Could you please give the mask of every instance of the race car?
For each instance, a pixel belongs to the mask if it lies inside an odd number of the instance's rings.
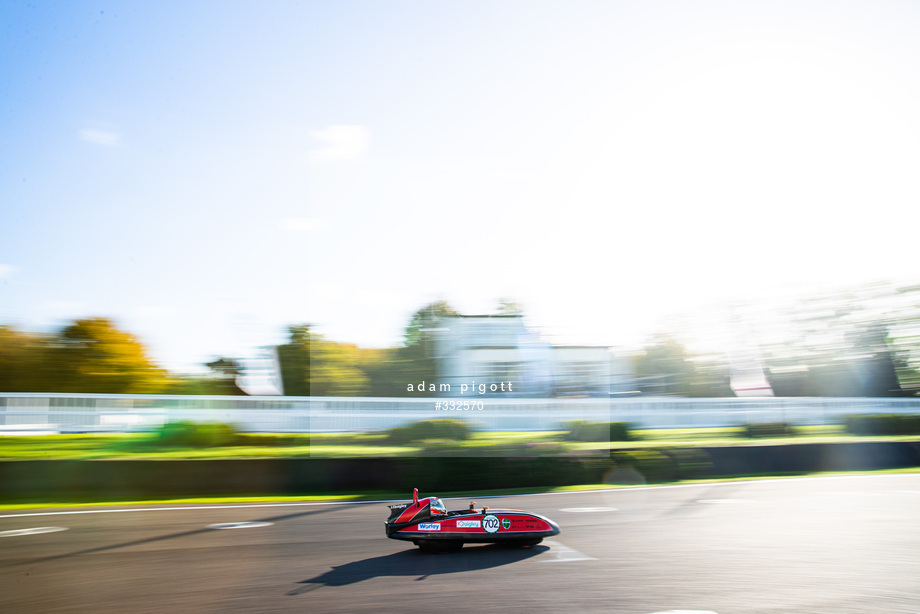
[[[525,547],[539,544],[544,538],[560,534],[560,528],[548,518],[525,511],[509,509],[491,509],[485,506],[478,510],[474,501],[467,509],[448,511],[441,500],[435,496],[419,499],[418,489],[414,489],[412,502],[388,506],[391,512],[386,522],[386,536],[392,539],[411,541],[423,552],[430,553],[459,551],[465,543],[497,543],[510,546]]]

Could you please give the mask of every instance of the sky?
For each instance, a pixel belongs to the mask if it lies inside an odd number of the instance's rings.
[[[45,332],[82,317],[107,316],[144,341],[154,359],[174,371],[190,372],[217,356],[245,357],[260,346],[284,342],[288,326],[310,322],[331,339],[372,347],[396,346],[413,311],[442,298],[464,313],[490,313],[502,297],[522,303],[529,323],[555,342],[637,347],[681,313],[718,313],[723,304],[753,304],[829,286],[885,280],[917,281],[913,235],[920,217],[916,171],[920,164],[920,4],[882,1],[524,1],[90,2],[7,2],[0,5],[0,323]]]

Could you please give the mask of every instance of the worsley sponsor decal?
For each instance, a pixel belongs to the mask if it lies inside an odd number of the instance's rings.
[[[506,530],[507,530],[511,528],[511,520],[507,518],[506,518],[502,520],[502,527]]]
[[[420,531],[440,531],[441,527],[440,523],[422,523],[417,526]]]
[[[455,523],[457,528],[481,528],[481,520],[459,520]]]

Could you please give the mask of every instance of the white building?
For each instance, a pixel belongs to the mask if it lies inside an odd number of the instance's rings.
[[[622,394],[632,391],[635,387],[626,361],[615,359],[607,346],[551,346],[526,327],[521,315],[488,315],[484,316],[454,316],[442,318],[438,324],[435,342],[439,384],[448,384],[451,390],[442,394],[453,396],[488,396],[537,397],[560,396],[606,396],[611,393]]]
[[[258,348],[255,356],[239,360],[240,372],[236,379],[237,386],[247,394],[255,396],[270,396],[283,394],[283,388],[280,365],[276,346],[263,346]]]
[[[520,315],[496,315],[492,316],[454,316],[442,318],[438,324],[439,331],[435,338],[436,356],[439,384],[450,384],[449,396],[483,396],[496,394],[515,396],[541,396],[546,393],[538,384],[536,376],[540,365],[539,358],[528,351],[528,335]],[[497,387],[493,393],[493,383]]]

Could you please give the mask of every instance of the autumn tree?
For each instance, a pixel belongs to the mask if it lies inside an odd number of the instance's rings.
[[[10,326],[0,326],[0,392],[42,392],[48,378],[48,351],[50,344],[47,336],[25,333]]]
[[[120,330],[107,318],[91,318],[79,320],[62,330],[55,336],[47,353],[48,362],[47,373],[50,378],[44,391],[54,392],[107,393],[123,393],[128,394],[160,392],[169,383],[166,371],[156,366],[149,358],[143,345],[132,335]]]

